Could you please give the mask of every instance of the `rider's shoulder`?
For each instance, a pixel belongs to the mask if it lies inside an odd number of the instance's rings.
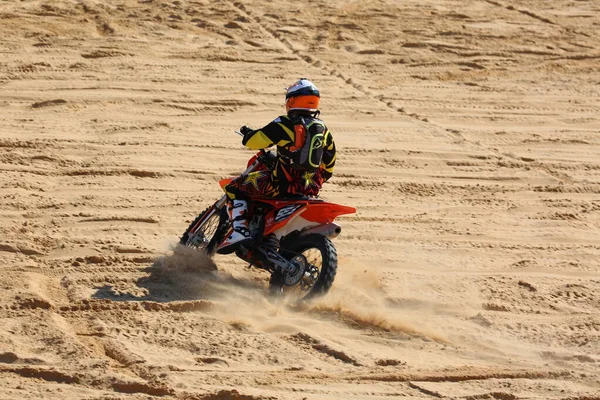
[[[282,115],[277,117],[271,122],[274,123],[285,123],[285,122],[290,120],[288,116],[284,115]]]
[[[282,115],[277,117],[271,122],[274,124],[281,124],[290,127],[299,122],[298,121],[298,120],[288,115]],[[325,127],[326,128],[325,122],[321,119],[314,117],[304,117],[305,119],[304,118],[305,123],[309,123],[311,124],[316,123],[321,125]]]

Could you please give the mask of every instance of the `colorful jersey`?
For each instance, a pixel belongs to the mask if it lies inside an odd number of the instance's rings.
[[[290,184],[294,179],[301,180],[305,179],[304,172],[298,171],[291,167],[289,159],[290,153],[289,149],[295,142],[295,137],[294,124],[288,116],[280,116],[261,129],[252,132],[244,138],[243,144],[248,147],[255,150],[267,148],[273,145],[277,146],[278,159],[274,173],[276,179],[288,181]],[[334,140],[330,132],[321,120],[313,119],[325,127],[324,134],[323,155],[320,167],[320,173],[325,181],[329,179],[332,175],[336,159],[336,152]]]

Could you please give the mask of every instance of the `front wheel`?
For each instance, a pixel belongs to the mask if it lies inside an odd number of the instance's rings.
[[[289,260],[300,255],[306,260],[306,268],[303,276],[297,283],[291,286],[286,285],[284,273],[277,270],[271,275],[269,290],[271,295],[279,297],[289,297],[295,301],[299,301],[313,299],[324,295],[328,292],[332,285],[337,271],[337,253],[335,247],[330,239],[324,236],[316,234],[313,234],[300,237],[281,249],[280,253]]]
[[[228,220],[225,208],[219,209],[213,205],[202,212],[198,216],[188,227],[180,239],[180,244],[187,247],[191,247],[203,252],[212,257],[215,253],[218,246],[223,240],[228,229]]]

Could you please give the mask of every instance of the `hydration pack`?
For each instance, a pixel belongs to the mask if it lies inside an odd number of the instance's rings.
[[[295,137],[294,143],[288,149],[289,153],[288,158],[292,161],[291,164],[295,169],[313,172],[319,168],[323,155],[323,150],[325,137],[324,136],[326,129],[324,124],[319,119],[311,118],[298,117],[293,120]]]

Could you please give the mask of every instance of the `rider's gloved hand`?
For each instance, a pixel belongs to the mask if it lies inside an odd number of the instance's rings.
[[[245,125],[240,128],[240,132],[245,136],[249,133],[253,131],[251,128]]]
[[[242,144],[243,142],[244,146],[247,141],[249,139],[247,138],[248,134],[252,133],[253,131],[251,128],[245,125],[240,128],[240,133],[244,134],[243,135]]]

